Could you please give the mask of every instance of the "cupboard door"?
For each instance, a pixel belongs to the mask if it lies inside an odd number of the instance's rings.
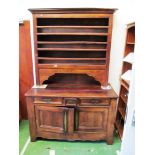
[[[106,132],[107,127],[108,111],[108,107],[93,107],[95,108],[89,107],[81,107],[77,109],[76,108],[75,115],[75,130],[81,132]]]
[[[35,105],[36,119],[36,123],[38,131],[48,131],[56,133],[65,133],[67,132],[68,116],[68,108],[62,107],[51,107],[47,106]]]

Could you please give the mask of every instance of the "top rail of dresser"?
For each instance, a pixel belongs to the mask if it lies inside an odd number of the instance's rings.
[[[105,13],[112,14],[118,9],[114,8],[32,8],[28,10],[30,11],[30,12],[34,14],[40,14],[38,13],[45,14],[58,14],[56,13],[61,14],[61,13],[63,14],[78,13],[87,14],[91,13],[96,14],[100,14]]]

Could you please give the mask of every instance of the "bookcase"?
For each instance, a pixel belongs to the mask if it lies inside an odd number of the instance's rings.
[[[127,25],[127,30],[126,39],[124,55],[122,67],[122,74],[120,82],[121,82],[119,97],[118,103],[117,110],[116,122],[115,123],[118,134],[120,138],[122,138],[124,125],[126,120],[127,107],[128,99],[129,90],[130,82],[130,76],[132,68],[133,58],[134,49],[135,43],[135,23],[131,23]]]
[[[109,63],[111,42],[113,13],[114,13],[116,9],[99,9],[86,8],[80,9],[76,8],[72,9],[29,9],[33,15],[34,32],[35,52],[35,60],[36,76],[36,80],[38,85],[44,84],[44,81],[56,73],[67,73],[86,74],[93,77],[103,85],[105,86],[108,85],[108,77]]]

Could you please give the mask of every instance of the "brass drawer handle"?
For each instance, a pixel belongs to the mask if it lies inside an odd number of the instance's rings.
[[[74,105],[78,103],[80,101],[76,98],[66,98],[65,101],[66,104],[69,104]]]
[[[64,112],[64,133],[67,133],[67,126],[68,122],[67,119],[68,111],[66,109]]]
[[[101,100],[95,99],[91,99],[90,102],[95,104],[100,103],[101,103]]]
[[[51,102],[52,100],[52,98],[42,98],[41,100],[45,102]]]

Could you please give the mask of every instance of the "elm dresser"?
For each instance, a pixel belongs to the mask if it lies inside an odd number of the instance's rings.
[[[112,144],[113,140],[114,124],[115,120],[117,95],[108,83],[108,77],[112,31],[112,27],[113,15],[116,9],[90,8],[64,8],[58,9],[29,9],[33,16],[34,47],[35,55],[35,60],[36,86],[26,93],[28,115],[30,126],[31,141],[35,141],[37,137],[40,137],[48,139],[71,140],[88,140],[92,141],[101,140],[106,140],[108,144]]]

